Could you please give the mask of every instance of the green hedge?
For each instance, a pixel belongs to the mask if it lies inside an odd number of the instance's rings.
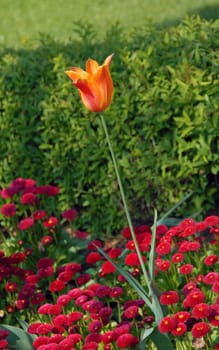
[[[219,21],[211,22],[197,18],[186,18],[179,26],[163,30],[148,26],[139,31],[125,32],[118,26],[111,27],[102,42],[96,40],[94,28],[86,24],[77,24],[80,34],[78,39],[64,44],[53,40],[49,37],[43,37],[36,47],[29,47],[18,50],[2,48],[0,58],[0,184],[2,187],[16,177],[32,177],[40,183],[49,183],[58,184],[61,189],[60,199],[62,208],[74,205],[80,212],[79,224],[91,232],[97,234],[111,233],[123,227],[125,221],[117,186],[104,134],[97,115],[90,113],[82,106],[77,92],[63,71],[75,64],[84,68],[86,58],[91,57],[101,62],[111,53],[115,53],[111,67],[115,88],[114,100],[110,108],[105,113],[106,121],[109,127],[111,138],[118,160],[131,212],[136,223],[151,221],[154,206],[161,213],[166,211],[190,190],[194,190],[194,195],[184,207],[176,215],[188,215],[202,209],[203,213],[214,207],[218,200],[219,142]]]

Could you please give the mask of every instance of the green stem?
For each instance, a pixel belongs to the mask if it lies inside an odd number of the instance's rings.
[[[116,175],[119,187],[124,209],[127,219],[133,241],[134,241],[136,252],[138,256],[141,267],[144,277],[146,284],[150,292],[150,282],[148,274],[145,268],[144,262],[142,258],[142,254],[141,254],[137,240],[135,235],[133,226],[129,212],[125,195],[123,187],[118,169],[117,162],[115,156],[109,136],[106,124],[104,118],[102,114],[100,114],[100,117],[101,121],[106,137],[111,155]]]

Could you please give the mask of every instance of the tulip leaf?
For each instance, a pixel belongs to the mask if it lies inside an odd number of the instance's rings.
[[[111,259],[100,247],[96,246],[97,251],[103,255],[123,276],[127,281],[135,290],[138,294],[145,302],[152,311],[154,311],[152,306],[153,305],[150,300],[144,289],[140,283],[131,275],[120,266]]]
[[[28,333],[20,328],[12,326],[6,325],[0,325],[0,329],[6,330],[9,332],[9,336],[7,338],[7,342],[8,340],[10,350],[32,350],[34,349],[32,344],[33,342],[34,337],[32,336]]]
[[[188,191],[190,192],[186,195],[177,203],[169,210],[161,217],[162,218],[158,220],[157,225],[161,224],[162,222],[163,224],[164,219],[165,219],[173,212],[183,203],[189,198],[193,195],[194,192],[192,191]]]
[[[165,334],[160,333],[157,327],[156,327],[153,332],[153,333],[150,334],[150,338],[156,346],[157,348],[157,350],[162,350],[166,349],[170,350],[174,350],[174,348],[173,344],[168,336]]]
[[[152,328],[146,328],[142,331],[141,335],[140,344],[140,350],[145,350],[146,346],[147,338],[151,335],[154,330],[154,327],[150,327]]]

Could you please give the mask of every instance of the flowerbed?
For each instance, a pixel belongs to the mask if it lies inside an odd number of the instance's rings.
[[[24,320],[27,324],[27,332],[32,335],[33,344],[29,343],[29,349],[45,350],[80,349],[129,349],[133,348],[162,349],[160,335],[167,334],[172,349],[219,349],[218,327],[219,323],[219,281],[218,264],[219,216],[209,216],[199,223],[190,218],[182,220],[178,225],[169,228],[163,224],[159,224],[156,229],[155,290],[163,309],[163,319],[156,325],[155,317],[145,302],[130,285],[125,276],[118,271],[116,266],[120,266],[140,283],[145,290],[149,287],[144,284],[139,261],[129,227],[124,228],[121,233],[110,242],[104,242],[77,228],[77,211],[70,207],[60,214],[55,210],[59,191],[57,186],[39,185],[32,179],[17,178],[1,191],[2,205],[0,209],[1,215],[0,285],[2,297],[0,303],[2,323],[18,327]],[[152,238],[152,229],[146,224],[134,228],[135,234],[146,267],[149,260]],[[0,337],[0,349],[11,349],[6,326],[2,326]],[[111,262],[100,253],[98,246],[111,258]]]

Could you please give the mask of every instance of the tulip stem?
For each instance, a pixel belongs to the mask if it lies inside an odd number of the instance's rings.
[[[117,163],[115,156],[109,136],[108,131],[103,115],[100,112],[100,117],[101,121],[106,137],[112,160],[116,175],[122,200],[128,224],[135,247],[144,277],[147,286],[149,290],[149,292],[151,292],[150,281],[148,273],[146,270],[145,266],[139,246],[136,237],[130,215],[125,195],[121,179],[118,168]]]

